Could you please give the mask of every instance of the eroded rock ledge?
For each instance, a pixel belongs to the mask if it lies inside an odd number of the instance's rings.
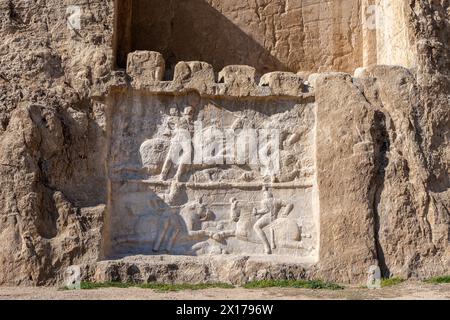
[[[113,79],[110,83],[110,88],[115,89],[125,88],[129,86],[137,90],[143,90],[149,93],[175,93],[179,94],[195,90],[201,95],[237,97],[245,97],[249,96],[258,97],[277,97],[281,96],[292,97],[311,97],[308,79],[301,75],[290,72],[272,72],[264,75],[260,78],[258,83],[256,77],[256,69],[250,66],[240,65],[232,65],[224,67],[216,76],[215,71],[211,65],[202,61],[180,62],[176,65],[172,81],[164,81],[165,63],[163,56],[159,52],[143,51],[129,53],[126,72],[115,72]]]

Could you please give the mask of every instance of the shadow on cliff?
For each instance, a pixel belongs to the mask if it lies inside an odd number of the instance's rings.
[[[180,61],[204,61],[213,65],[215,72],[219,72],[224,67],[228,65],[239,64],[249,65],[255,67],[258,75],[273,71],[288,71],[288,67],[275,57],[255,39],[204,0],[132,0],[133,6],[131,33],[130,39],[131,43],[131,51],[140,50],[149,50],[161,52],[165,56],[167,68],[166,79],[171,78],[175,64]],[[124,61],[118,61],[119,67],[124,67]],[[117,56],[127,56],[122,53]]]
[[[386,261],[384,249],[380,239],[381,224],[379,208],[386,178],[386,169],[389,163],[389,159],[387,155],[390,149],[390,144],[389,135],[387,131],[386,124],[387,119],[384,112],[375,112],[376,130],[372,133],[374,140],[376,149],[375,172],[373,184],[371,192],[373,201],[372,207],[374,216],[374,227],[375,247],[378,263],[383,277],[388,279],[391,275],[391,271]]]

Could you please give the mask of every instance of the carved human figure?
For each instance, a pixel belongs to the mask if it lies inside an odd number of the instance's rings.
[[[192,106],[186,106],[184,110],[181,119],[180,117],[179,128],[189,131],[191,133],[193,133],[194,129],[194,122],[195,108]]]
[[[144,141],[140,147],[140,152],[142,164],[147,171],[148,174],[153,175],[161,174],[163,170],[168,173],[171,167],[170,156],[170,148],[172,144],[172,141],[175,130],[179,121],[179,113],[177,108],[170,108],[169,115],[163,126],[162,137],[157,137]]]
[[[161,173],[161,180],[166,180],[170,170],[172,167],[174,159],[173,160],[174,155],[179,156],[177,169],[174,180],[179,182],[181,177],[185,172],[188,165],[189,167],[191,160],[191,152],[193,149],[192,142],[192,138],[194,131],[194,119],[195,109],[191,106],[187,106],[184,110],[181,117],[177,120],[171,115],[172,118],[171,123],[175,124],[175,129],[171,136],[170,146],[163,165]],[[181,154],[179,152],[181,146],[183,150]]]
[[[248,118],[245,114],[240,117],[237,118],[233,123],[231,127],[232,130],[238,130],[243,129],[246,127],[252,127]]]
[[[239,221],[241,214],[241,210],[239,207],[239,203],[236,198],[231,198],[230,201],[230,222],[232,222],[236,223]],[[236,236],[237,230],[236,228],[232,230],[227,230],[219,232],[213,235],[213,239],[220,242],[224,240],[225,238],[234,237]]]
[[[241,214],[241,210],[239,207],[239,203],[236,198],[231,198],[230,201],[231,205],[230,210],[230,220],[232,220],[234,222],[238,222]]]
[[[290,182],[294,181],[298,178],[300,174],[301,162],[297,157],[292,154],[283,154],[282,157],[281,161],[282,165],[281,168],[282,168],[281,172],[277,175],[276,176],[275,182]]]
[[[263,190],[263,199],[261,202],[261,209],[254,208],[252,213],[256,216],[259,216],[259,218],[255,224],[254,229],[256,233],[263,243],[265,252],[267,254],[272,254],[272,248],[274,246],[274,241],[273,228],[270,229],[271,234],[272,246],[271,245],[263,229],[277,219],[280,210],[284,207],[287,215],[292,211],[293,205],[278,199],[275,199],[272,193],[266,189]]]
[[[200,201],[192,201],[182,207],[179,213],[168,211],[162,215],[160,225],[153,248],[153,252],[159,252],[164,241],[166,241],[166,246],[165,251],[170,252],[173,248],[176,242],[199,240],[203,238],[210,238],[215,234],[210,231],[202,230],[202,223],[212,219],[212,212]]]
[[[166,121],[164,130],[163,135],[167,137],[172,138],[173,133],[177,127],[179,120],[179,113],[177,108],[170,108],[169,112],[169,116]]]

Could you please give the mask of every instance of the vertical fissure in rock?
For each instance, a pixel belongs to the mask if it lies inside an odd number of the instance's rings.
[[[379,207],[384,186],[386,172],[386,168],[389,162],[387,155],[390,148],[390,141],[386,126],[386,116],[383,112],[379,110],[375,112],[375,124],[372,133],[374,144],[375,167],[371,193],[372,199],[372,207],[374,219],[374,235],[375,247],[378,263],[383,277],[390,277],[390,270],[386,263],[383,247],[380,240],[380,235],[381,225]]]

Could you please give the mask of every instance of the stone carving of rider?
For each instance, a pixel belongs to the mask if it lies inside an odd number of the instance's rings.
[[[254,229],[256,233],[263,243],[265,252],[267,254],[272,254],[272,248],[266,234],[263,229],[277,219],[280,212],[283,207],[286,207],[285,211],[288,215],[293,209],[293,205],[284,202],[284,201],[274,198],[273,194],[265,188],[263,190],[263,199],[261,202],[261,206],[259,209],[255,208],[253,210],[253,215],[260,217],[255,224]],[[271,236],[273,240],[273,230],[271,230],[272,233]]]

